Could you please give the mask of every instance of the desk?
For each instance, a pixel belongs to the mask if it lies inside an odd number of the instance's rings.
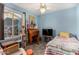
[[[33,37],[35,37],[39,43],[39,30],[37,29],[28,29],[28,32],[29,36],[28,34],[29,38],[30,44],[32,44]]]

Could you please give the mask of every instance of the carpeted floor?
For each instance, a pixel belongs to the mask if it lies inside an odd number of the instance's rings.
[[[33,51],[33,54],[36,55],[44,55],[46,44],[46,42],[40,42],[39,44],[35,43],[34,43],[30,45],[28,45],[26,49],[30,49],[30,47]]]

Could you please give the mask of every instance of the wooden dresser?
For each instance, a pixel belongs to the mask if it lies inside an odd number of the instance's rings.
[[[32,44],[33,38],[34,36],[37,42],[39,42],[39,30],[37,29],[28,29],[28,35],[29,33],[28,37],[29,35],[29,40],[30,44]]]

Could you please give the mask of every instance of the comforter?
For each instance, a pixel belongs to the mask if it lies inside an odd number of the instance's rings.
[[[62,38],[57,36],[49,42],[47,43],[45,51],[45,55],[76,55],[74,54],[79,55],[79,41],[75,38],[74,37],[68,38],[64,39],[66,38]]]

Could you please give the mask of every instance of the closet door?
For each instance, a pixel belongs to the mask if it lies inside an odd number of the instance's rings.
[[[0,40],[4,40],[4,5],[0,3]]]

